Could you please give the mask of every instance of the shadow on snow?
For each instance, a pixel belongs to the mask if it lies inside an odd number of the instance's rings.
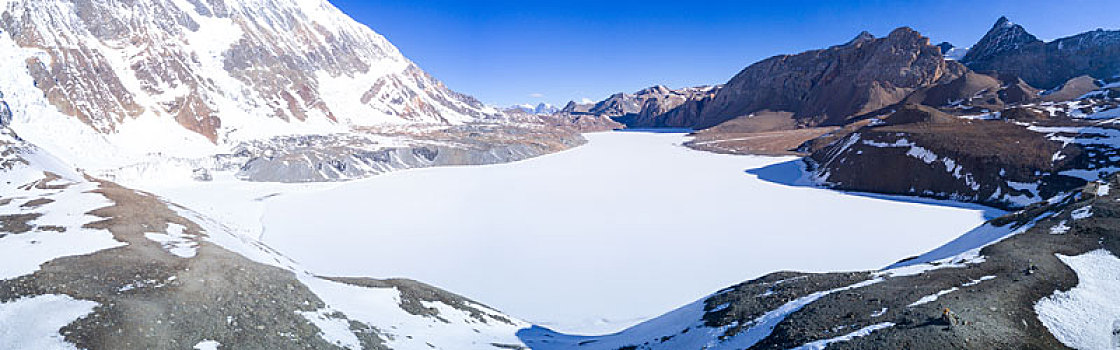
[[[827,189],[814,183],[809,179],[809,175],[805,168],[805,164],[801,158],[789,161],[744,171],[762,180],[773,183],[794,187],[805,187]],[[974,203],[968,203],[950,200],[938,199],[901,195],[894,195],[835,190],[844,194],[891,201],[958,208],[982,211],[985,221],[1004,216],[1007,212],[1003,210]]]

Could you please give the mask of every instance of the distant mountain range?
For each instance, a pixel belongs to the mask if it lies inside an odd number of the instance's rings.
[[[560,109],[550,104],[544,103],[540,103],[535,106],[531,104],[524,104],[512,106],[504,109],[505,112],[510,113],[521,113],[537,115],[550,115],[559,112]]]
[[[1120,31],[1097,30],[1045,43],[1030,34],[1021,26],[1002,16],[981,41],[969,48],[959,48],[949,43],[931,45],[928,39],[910,28],[898,28],[882,39],[865,32],[844,44],[794,55],[779,55],[750,65],[726,83],[715,87],[705,94],[693,94],[663,110],[655,108],[643,112],[632,103],[626,108],[587,110],[590,114],[614,119],[631,127],[669,127],[705,129],[727,121],[762,111],[791,111],[799,126],[843,125],[902,101],[915,92],[950,83],[970,71],[994,76],[1003,82],[1024,81],[1004,99],[1021,102],[1020,94],[1053,89],[1078,76],[1086,75],[1096,79],[1110,79],[1120,73]],[[596,104],[614,105],[627,94],[617,94]]]

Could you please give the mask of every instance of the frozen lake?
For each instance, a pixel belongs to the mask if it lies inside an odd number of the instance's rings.
[[[286,193],[266,200],[262,215],[264,241],[319,274],[340,276],[407,277],[445,288],[534,323],[562,331],[589,334],[613,332],[681,306],[727,286],[779,270],[824,271],[875,269],[939,246],[985,221],[981,209],[912,203],[804,187],[793,187],[759,179],[746,171],[792,161],[796,158],[718,155],[683,148],[683,134],[618,132],[586,135],[591,143],[576,149],[516,163],[488,166],[418,169],[387,174],[365,180]]]

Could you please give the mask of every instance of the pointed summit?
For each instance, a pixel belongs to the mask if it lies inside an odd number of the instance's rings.
[[[1012,22],[1005,16],[1001,16],[993,27],[993,29],[998,28],[1007,28],[1011,27],[1015,25],[1016,24]]]
[[[963,57],[962,62],[968,63],[986,60],[1004,53],[1016,51],[1027,45],[1037,42],[1041,44],[1041,40],[1029,33],[1021,26],[1011,21],[1006,17],[1000,17],[993,26],[981,40]]]
[[[863,31],[851,40],[842,46],[849,46],[854,45],[860,43],[867,42],[871,41],[875,39],[874,35],[873,35],[867,31]]]

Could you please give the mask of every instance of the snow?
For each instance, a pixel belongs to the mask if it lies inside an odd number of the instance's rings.
[[[886,312],[890,309],[885,307],[873,313],[870,316],[870,317],[875,318],[880,317],[886,313]]]
[[[589,134],[590,144],[570,151],[511,164],[408,170],[344,184],[313,185],[247,184],[223,180],[175,188],[146,188],[215,218],[231,217],[248,237],[257,237],[317,274],[330,275],[413,278],[459,293],[540,325],[568,332],[599,334],[617,331],[665,312],[721,288],[777,270],[827,271],[873,269],[948,241],[983,222],[982,211],[852,195],[814,188],[792,187],[762,180],[744,171],[795,162],[797,158],[729,156],[694,151],[681,147],[682,134],[623,133]],[[803,220],[807,212],[817,216],[817,220]],[[930,223],[915,229],[914,220]],[[625,179],[626,186],[607,179]],[[833,234],[841,227],[846,235]],[[476,271],[488,271],[484,279]]]
[[[329,343],[346,349],[355,350],[362,350],[360,340],[351,332],[349,322],[345,319],[330,316],[337,312],[330,309],[321,309],[313,312],[300,312],[298,313],[320,329],[320,336]]]
[[[958,287],[954,287],[944,290],[939,291],[933,294],[925,296],[914,302],[908,305],[908,307],[913,307],[933,302],[946,295],[957,291],[961,288],[965,288],[975,286],[985,281],[997,278],[994,276],[989,275],[963,283]]]
[[[1050,234],[1061,235],[1067,233],[1071,230],[1071,227],[1067,225],[1068,221],[1066,220],[1062,220],[1057,224],[1050,229]]]
[[[31,297],[26,297],[6,302],[0,304],[0,343],[6,349],[34,349],[38,350],[65,349],[77,349],[74,345],[65,342],[60,332],[61,328],[91,313],[98,303],[91,301],[73,299],[66,295],[47,294]]]
[[[191,258],[195,256],[198,245],[193,236],[185,233],[185,227],[174,223],[168,223],[167,233],[145,233],[145,237],[160,244],[168,251],[173,254],[182,258]]]
[[[818,341],[803,345],[791,350],[822,350],[834,343],[849,341],[856,338],[867,336],[876,331],[892,327],[896,324],[889,322],[885,322],[868,326],[848,334],[839,337]]]
[[[0,207],[0,215],[31,214],[43,214],[29,223],[38,227],[29,232],[14,234],[0,233],[0,280],[10,279],[34,273],[41,264],[61,257],[88,254],[125,245],[126,243],[115,240],[109,231],[83,227],[88,223],[102,219],[85,213],[113,204],[99,194],[88,193],[98,187],[93,183],[77,183],[64,190],[44,190],[34,189],[24,190],[10,186],[0,187],[0,197],[22,199]],[[6,181],[21,185],[42,178],[41,171],[37,177],[28,176],[20,177],[18,173],[4,173]],[[23,208],[22,204],[38,198],[50,199],[54,201],[35,208]],[[45,226],[53,226],[66,229],[62,232],[39,229]]]
[[[401,299],[400,292],[393,288],[366,288],[330,281],[300,273],[299,280],[333,309],[344,313],[348,319],[377,327],[381,334],[386,335],[388,347],[399,350],[441,348],[488,348],[491,343],[508,344],[520,344],[514,333],[530,325],[514,320],[512,324],[502,323],[491,317],[497,312],[480,305],[472,305],[487,314],[485,323],[473,318],[465,312],[441,303],[423,303],[424,307],[435,309],[440,318],[418,316],[407,313],[399,305]],[[318,315],[302,314],[323,330],[322,336],[332,343],[338,340],[342,344],[355,344],[356,338],[344,335],[342,321],[325,319]]]
[[[1020,227],[1010,223],[1004,226],[996,226],[989,222],[973,229],[945,244],[915,258],[893,264],[885,268],[883,272],[892,276],[902,276],[913,275],[930,270],[949,267],[962,267],[968,264],[984,261],[979,252],[982,248],[1019,233],[1025,232],[1034,226],[1037,221],[1048,215],[1043,215]]]
[[[219,342],[211,340],[205,340],[194,345],[193,349],[198,350],[218,350],[221,344]]]
[[[989,274],[988,276],[984,276],[978,279],[973,280],[969,282],[967,282],[961,285],[963,287],[971,287],[979,284],[982,282],[994,279],[997,277]]]
[[[771,334],[775,326],[791,314],[829,294],[865,287],[883,281],[876,278],[843,287],[813,293],[790,301],[756,318],[749,323],[748,327],[729,337],[722,337],[728,330],[737,324],[717,328],[707,327],[703,319],[705,298],[675,310],[665,315],[643,323],[615,334],[600,336],[578,336],[561,334],[539,327],[523,331],[519,334],[526,344],[537,350],[565,349],[577,346],[583,350],[618,349],[630,345],[647,343],[655,344],[653,348],[670,349],[707,349],[712,350],[749,348]]]
[[[816,292],[790,301],[752,320],[747,328],[730,337],[722,337],[733,325],[717,328],[707,327],[703,318],[705,301],[707,297],[679,308],[665,315],[642,323],[615,334],[599,336],[582,336],[562,334],[537,326],[520,332],[519,335],[526,344],[536,350],[565,349],[576,347],[586,350],[617,349],[630,345],[646,343],[654,344],[654,349],[707,349],[711,350],[748,348],[770,335],[775,326],[791,314],[829,294],[865,287],[883,281],[877,278],[834,289]]]
[[[1092,217],[1093,213],[1092,212],[1092,206],[1085,206],[1072,211],[1070,215],[1073,220],[1080,220]]]
[[[791,314],[829,294],[865,287],[882,281],[882,279],[873,279],[852,285],[825,291],[817,292],[788,302],[777,309],[771,311],[757,318],[752,322],[752,326],[747,330],[734,336],[721,344],[724,348],[731,349],[745,349],[753,346],[770,335],[775,327],[782,321]]]
[[[1120,293],[1120,259],[1105,249],[1100,249],[1080,255],[1072,256],[1056,255],[1060,260],[1076,272],[1078,279],[1078,285],[1068,291],[1057,291],[1052,295],[1037,302],[1035,308],[1041,322],[1063,344],[1076,349],[1115,349],[1120,343],[1116,342],[1116,331],[1120,322],[1120,303],[1115,302]]]
[[[1110,184],[1104,183],[1098,186],[1096,193],[1097,196],[1108,196],[1110,192]]]
[[[908,305],[908,307],[913,307],[936,301],[940,297],[959,290],[959,287],[954,287],[944,290],[938,291],[937,293],[925,296],[914,302]]]

